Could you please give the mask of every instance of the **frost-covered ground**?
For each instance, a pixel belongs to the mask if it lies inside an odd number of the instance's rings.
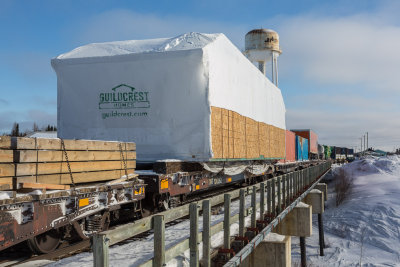
[[[318,228],[316,214],[313,219],[313,236],[306,239],[307,245],[307,253],[309,266],[359,266],[361,260],[362,266],[400,266],[400,157],[395,156],[382,158],[368,158],[356,161],[350,164],[334,167],[333,172],[337,173],[341,167],[354,179],[354,188],[348,199],[339,207],[335,207],[335,195],[333,191],[333,180],[329,185],[329,194],[324,215],[325,242],[327,246],[324,257],[319,257]],[[122,245],[117,245],[110,248],[110,266],[136,266],[150,259],[153,254],[153,234],[148,237]],[[165,238],[167,248],[189,236],[189,221],[182,222],[167,228]],[[93,266],[92,253],[83,253],[52,263],[47,266]],[[292,266],[299,266],[300,259],[299,238],[292,238]],[[184,255],[169,262],[167,266],[188,266],[189,250]],[[222,244],[223,233],[221,232],[212,239],[213,248]],[[212,216],[213,224],[223,221],[223,214],[222,209],[219,214]],[[238,213],[238,202],[234,201],[232,205],[232,214]],[[238,225],[234,224],[231,228],[232,235],[237,234]],[[203,222],[200,216],[199,222],[200,228]],[[250,204],[249,196],[246,202]]]
[[[362,266],[400,266],[400,157],[393,156],[378,158],[370,157],[339,167],[335,167],[333,172],[338,172],[340,167],[355,180],[353,191],[341,206],[335,208],[335,195],[333,191],[333,181],[328,185],[330,193],[328,197],[327,208],[323,216],[324,220],[325,240],[327,246],[324,257],[319,256],[318,230],[317,217],[313,214],[313,236],[306,239],[307,245],[308,263],[312,266],[359,266],[361,261]],[[300,262],[299,238],[292,238],[292,259],[295,266]]]

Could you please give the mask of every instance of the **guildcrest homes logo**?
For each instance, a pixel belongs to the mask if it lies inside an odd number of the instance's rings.
[[[136,90],[136,88],[125,84],[120,84],[109,91],[111,92],[104,92],[99,94],[99,110],[110,110],[107,112],[102,112],[102,118],[105,119],[111,117],[130,117],[147,116],[147,112],[142,111],[150,108],[149,92]]]
[[[111,89],[111,92],[100,93],[99,98],[100,98],[99,103],[99,109],[123,109],[144,108],[149,108],[150,106],[149,96],[149,92],[140,91],[136,90],[136,88],[129,86],[125,84],[121,84]]]

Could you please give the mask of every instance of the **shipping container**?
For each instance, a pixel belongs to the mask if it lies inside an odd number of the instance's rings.
[[[324,146],[319,144],[318,145],[318,159],[324,159]]]
[[[354,149],[347,149],[347,159],[354,159]]]
[[[90,44],[78,48],[52,59],[52,65],[57,75],[58,98],[57,113],[58,138],[133,141],[137,144],[137,154],[138,162],[152,162],[165,159],[175,159],[187,161],[202,161],[236,159],[285,159],[285,107],[281,91],[250,62],[224,34],[187,33],[176,37],[147,40],[137,40]]]
[[[326,145],[324,145],[324,153],[325,159],[330,159],[331,157],[331,147]]]
[[[308,150],[310,154],[310,159],[317,159],[318,157],[318,135],[310,129],[297,129],[293,130],[290,130],[296,133],[295,134],[304,138],[308,139]]]
[[[296,134],[288,130],[286,130],[286,161],[296,161]]]
[[[304,138],[300,136],[296,135],[295,139],[296,141],[296,159],[297,161],[301,161],[308,160],[308,139]]]
[[[333,159],[343,159],[344,154],[343,156],[342,154],[342,148],[340,147],[335,147],[335,158]]]

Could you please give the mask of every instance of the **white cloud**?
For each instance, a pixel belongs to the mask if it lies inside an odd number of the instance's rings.
[[[244,41],[243,37],[247,30],[246,26],[238,25],[234,25],[221,22],[209,21],[205,19],[194,19],[189,17],[165,16],[158,16],[151,14],[143,14],[124,9],[114,9],[89,18],[85,21],[80,22],[76,41],[82,44],[93,42],[97,42],[123,40],[142,39],[168,37],[173,37],[186,32],[225,33],[236,45],[241,46]]]
[[[398,50],[400,46],[400,26],[397,26],[390,21],[380,20],[382,13],[365,14],[342,17],[321,17],[309,15],[282,20],[279,30],[281,42],[285,55],[281,57],[281,75],[291,75],[301,72],[308,81],[321,84],[345,84],[362,85],[368,90],[399,92],[400,77],[396,72],[400,67],[400,54]]]

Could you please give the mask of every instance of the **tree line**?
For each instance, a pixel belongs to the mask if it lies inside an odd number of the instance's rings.
[[[33,125],[32,130],[28,130],[22,131],[20,128],[20,127],[19,123],[16,122],[15,121],[11,130],[10,134],[6,134],[6,135],[19,137],[23,137],[28,135],[29,133],[41,131],[57,131],[57,127],[53,125],[48,124],[47,126],[39,127],[36,122]]]

